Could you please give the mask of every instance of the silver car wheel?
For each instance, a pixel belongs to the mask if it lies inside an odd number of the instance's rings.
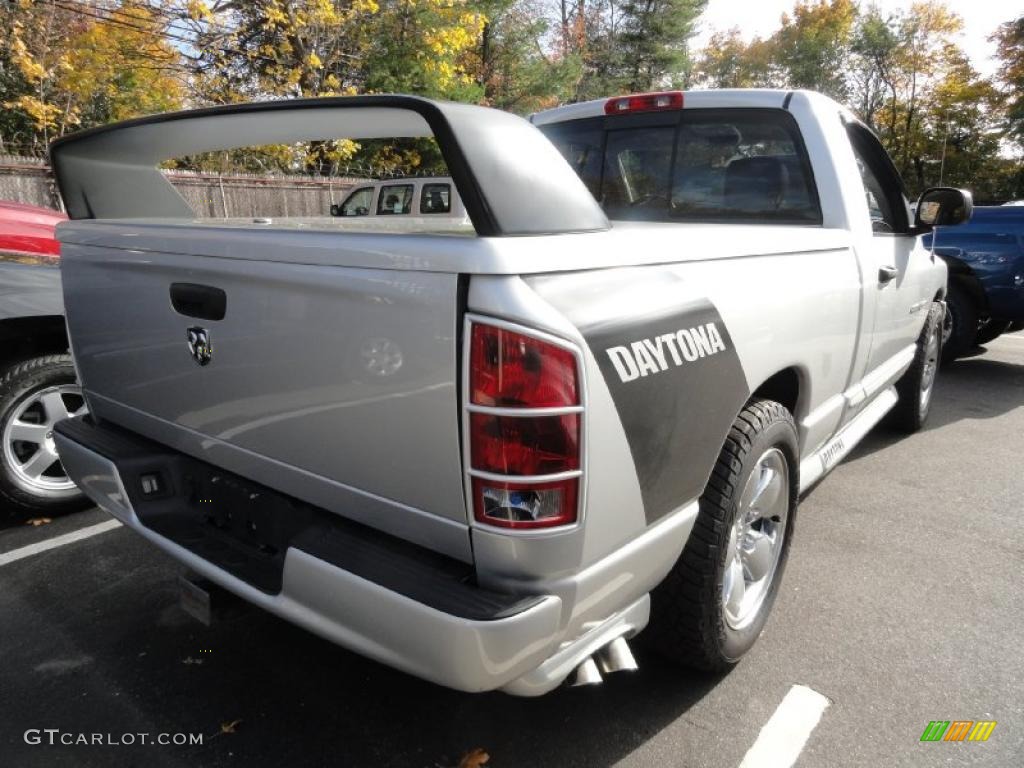
[[[919,407],[922,414],[927,411],[934,388],[940,353],[940,338],[943,332],[937,328],[929,337],[925,351],[923,368],[921,378],[919,401]]]
[[[790,500],[790,487],[788,461],[782,451],[773,447],[765,452],[757,461],[740,497],[730,537],[722,586],[722,601],[726,623],[733,629],[741,629],[750,624],[758,614],[770,589],[783,548]]]
[[[60,464],[53,437],[53,428],[57,422],[71,417],[85,414],[87,410],[79,385],[67,384],[47,387],[31,393],[18,403],[4,426],[2,439],[4,455],[15,482],[28,492],[52,498],[75,495],[79,492]]]

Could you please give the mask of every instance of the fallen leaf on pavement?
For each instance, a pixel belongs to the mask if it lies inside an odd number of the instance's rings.
[[[489,754],[481,748],[476,748],[462,757],[457,768],[479,768],[489,762]]]
[[[53,519],[46,517],[39,517],[37,518],[32,518],[26,521],[25,525],[31,525],[35,527],[51,523]]]

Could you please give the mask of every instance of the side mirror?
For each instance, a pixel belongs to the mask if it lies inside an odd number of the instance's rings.
[[[341,209],[340,205],[336,204],[330,204],[330,215],[336,217],[341,215]]]
[[[951,226],[961,224],[969,220],[973,212],[973,199],[971,191],[949,187],[933,187],[924,191],[918,200],[915,214],[914,227],[918,234],[930,231],[936,226]]]

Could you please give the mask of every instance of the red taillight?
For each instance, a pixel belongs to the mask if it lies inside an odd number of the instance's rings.
[[[493,326],[473,324],[470,367],[472,372],[470,400],[473,404],[504,407],[558,407],[579,404],[578,386],[575,357],[571,351],[528,336]]]
[[[576,354],[568,347],[527,334],[475,321],[470,332],[468,442],[474,516],[477,521],[505,528],[541,528],[570,524],[576,521],[581,470],[581,433],[582,417],[580,375]]]
[[[497,474],[527,476],[552,474],[579,469],[579,414],[534,417],[516,416],[499,416],[478,412],[470,414],[470,437],[473,468]]]
[[[659,92],[615,97],[608,100],[605,104],[604,110],[607,115],[683,109],[684,95],[681,91]]]

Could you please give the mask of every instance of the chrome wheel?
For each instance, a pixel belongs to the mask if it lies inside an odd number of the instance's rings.
[[[937,328],[929,337],[925,352],[920,386],[919,401],[920,412],[925,413],[928,409],[934,387],[940,352],[940,338],[943,332]]]
[[[53,498],[75,495],[79,492],[62,467],[54,444],[53,429],[57,422],[86,412],[85,402],[78,385],[67,384],[47,387],[31,393],[15,406],[3,429],[3,446],[4,456],[14,481],[28,492]]]
[[[783,548],[790,500],[790,488],[788,463],[782,451],[777,448],[770,448],[758,459],[747,481],[739,500],[729,541],[722,587],[722,601],[726,623],[734,629],[741,629],[750,624],[758,614],[770,589]]]

